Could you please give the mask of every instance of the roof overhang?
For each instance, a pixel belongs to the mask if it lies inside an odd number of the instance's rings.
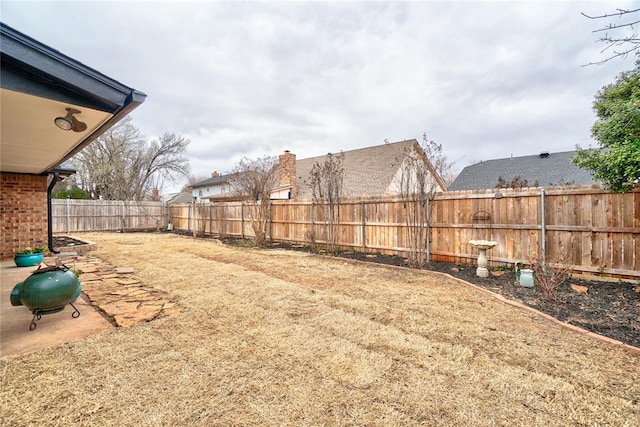
[[[192,189],[199,188],[209,187],[224,184],[228,184],[232,182],[236,174],[232,172],[232,174],[221,175],[209,178],[205,180],[192,184],[191,187]]]
[[[145,94],[122,84],[7,26],[0,22],[0,51],[1,55],[0,82],[0,171],[5,172],[36,174],[50,173],[61,163],[70,158],[141,104],[146,98]],[[57,127],[54,120],[67,114],[67,108],[78,110],[74,117],[87,125],[85,129],[63,130]]]
[[[208,200],[211,202],[221,201],[222,202],[241,201],[250,199],[248,196],[235,194],[236,193],[231,193],[233,194],[221,195],[213,195],[201,197],[202,200]]]

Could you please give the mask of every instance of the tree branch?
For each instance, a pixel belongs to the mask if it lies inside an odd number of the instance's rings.
[[[583,12],[581,12],[582,15],[588,18],[593,20],[597,19],[613,17],[617,16],[620,17],[626,14],[632,13],[640,11],[640,7],[639,9],[628,10],[622,9],[617,8],[619,9],[615,9],[618,11],[617,13],[600,15],[598,16],[592,16],[588,15]]]
[[[600,51],[603,53],[612,50],[613,52],[610,56],[600,61],[591,62],[582,66],[605,64],[612,59],[621,57],[624,58],[633,52],[637,55],[640,51],[640,40],[637,34],[624,35],[624,32],[621,36],[610,35],[609,32],[623,29],[634,28],[634,26],[640,24],[640,19],[636,19],[630,22],[616,23],[610,23],[606,26],[592,31],[593,33],[597,33],[605,31],[608,32],[598,41],[605,43],[606,47]],[[594,20],[611,18],[616,17],[620,18],[625,17],[630,18],[629,14],[634,14],[640,12],[640,8],[636,9],[616,9],[617,13],[612,13],[596,16],[592,16],[585,13],[581,13],[584,17]],[[615,49],[622,46],[622,50]]]

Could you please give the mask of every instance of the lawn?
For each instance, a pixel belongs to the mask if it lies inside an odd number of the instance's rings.
[[[99,244],[97,256],[117,266],[134,267],[143,283],[170,294],[184,309],[182,314],[130,328],[120,328],[55,348],[1,359],[1,425],[185,425],[545,425],[640,425],[640,358],[620,348],[565,329],[534,314],[510,306],[454,280],[433,274],[288,251],[229,247],[214,241],[162,234],[91,233],[82,236]]]

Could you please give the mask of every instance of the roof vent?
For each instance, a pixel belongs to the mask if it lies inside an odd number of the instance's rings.
[[[548,151],[544,151],[546,152],[541,152],[539,155],[540,158],[548,158],[550,155]]]

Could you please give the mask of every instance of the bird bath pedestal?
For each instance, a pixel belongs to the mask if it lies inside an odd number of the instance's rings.
[[[479,277],[488,277],[489,273],[487,268],[487,264],[486,251],[492,248],[498,244],[494,241],[480,240],[470,240],[469,244],[479,249],[478,266],[475,274]]]

